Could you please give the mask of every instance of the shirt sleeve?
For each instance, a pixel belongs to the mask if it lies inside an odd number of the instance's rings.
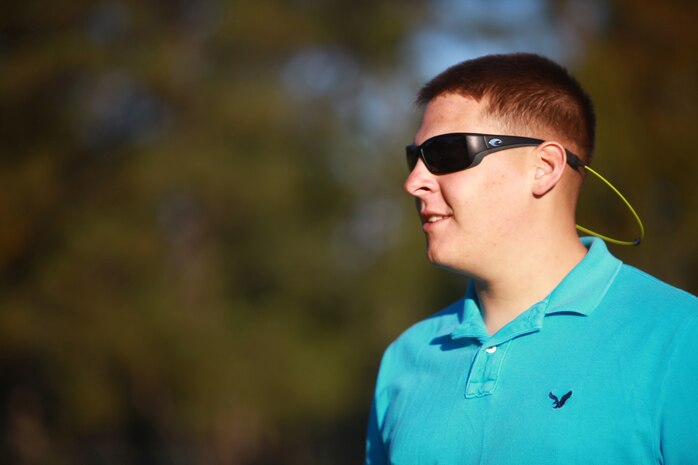
[[[387,410],[390,403],[390,396],[388,390],[384,387],[391,381],[395,368],[392,355],[394,350],[395,342],[386,349],[383,355],[378,372],[370,413],[366,442],[366,446],[365,465],[387,465],[389,462],[387,449],[383,434],[383,425]]]
[[[659,419],[659,448],[665,465],[677,465],[698,464],[698,455],[696,451],[698,447],[698,317],[695,317],[683,327],[672,343],[674,347],[671,357],[667,362],[667,370],[661,385]]]
[[[385,452],[385,447],[383,441],[376,408],[376,400],[374,397],[370,412],[366,443],[365,465],[387,465],[387,460]]]

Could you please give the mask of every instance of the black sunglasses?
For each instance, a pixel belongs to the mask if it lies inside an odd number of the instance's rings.
[[[432,137],[418,146],[413,144],[406,147],[406,154],[407,162],[410,172],[414,169],[420,157],[429,171],[436,175],[451,173],[473,167],[480,163],[485,156],[501,150],[517,147],[538,145],[544,142],[543,140],[525,137],[467,133],[449,133]],[[575,169],[584,166],[584,162],[574,154],[566,150],[568,164]]]

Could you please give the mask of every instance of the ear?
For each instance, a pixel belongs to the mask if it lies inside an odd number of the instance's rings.
[[[566,153],[564,147],[556,142],[545,142],[536,148],[536,152],[534,177],[532,187],[532,193],[537,197],[543,196],[548,192],[555,187],[562,177],[566,166]]]

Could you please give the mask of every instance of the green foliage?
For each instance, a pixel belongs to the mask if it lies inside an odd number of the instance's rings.
[[[29,459],[20,443],[46,443],[39,462],[81,461],[80,457],[107,456],[105,464],[120,461],[109,445],[136,457],[167,456],[184,448],[192,463],[237,463],[261,456],[266,443],[274,444],[269,460],[283,460],[282,424],[315,424],[298,437],[306,442],[339,417],[364,417],[380,348],[396,330],[387,320],[375,326],[366,323],[402,311],[392,292],[370,284],[373,275],[390,285],[389,275],[405,266],[401,259],[371,271],[379,252],[343,243],[362,185],[341,185],[331,174],[327,155],[341,146],[342,123],[333,116],[333,83],[318,92],[313,81],[294,84],[309,89],[309,97],[296,97],[282,82],[295,53],[319,53],[327,69],[339,62],[354,75],[342,83],[345,100],[358,91],[358,80],[375,62],[387,66],[417,7],[366,3],[359,9],[345,5],[262,2],[219,3],[202,1],[184,4],[80,3],[44,11],[32,2],[14,6],[2,56],[6,72],[1,79],[3,153],[0,249],[0,271],[3,277],[0,340],[3,373],[2,394],[9,426],[4,455],[17,464]],[[354,451],[345,460],[361,455],[361,429],[355,429]],[[384,292],[390,307],[380,313],[374,297]],[[20,424],[28,418],[36,427],[29,437]],[[359,254],[359,265],[340,265]],[[408,308],[409,292],[401,301]]]
[[[44,5],[29,1],[9,6],[0,42],[1,185],[0,208],[0,400],[6,426],[0,461],[11,463],[355,463],[360,461],[366,412],[381,351],[402,329],[458,297],[464,286],[462,279],[428,267],[411,201],[399,191],[404,176],[400,149],[416,125],[415,115],[407,115],[416,86],[415,69],[404,70],[405,44],[430,11],[421,2],[201,1],[188,2],[73,2]],[[588,40],[579,76],[598,102],[601,132],[596,166],[622,187],[648,224],[648,242],[626,258],[682,287],[697,290],[695,160],[688,145],[696,109],[696,59],[689,47],[693,28],[670,27],[674,20],[691,24],[697,13],[656,2],[613,10],[606,35]],[[583,223],[623,235],[633,234],[606,205],[605,193],[590,193],[593,207],[582,206]],[[639,39],[648,47],[629,46]]]
[[[647,1],[638,3],[620,1],[612,3],[611,26],[605,37],[589,42],[587,58],[578,75],[587,86],[596,104],[599,130],[595,166],[615,181],[639,212],[646,226],[647,236],[641,247],[630,249],[618,248],[614,250],[621,258],[675,285],[695,293],[698,288],[698,245],[695,240],[698,223],[698,186],[694,181],[698,166],[690,136],[694,132],[697,119],[698,86],[698,64],[694,50],[683,45],[695,42],[698,37],[692,24],[698,16],[698,7],[686,3],[680,8],[673,2]],[[631,238],[637,234],[637,227],[620,203],[610,202],[606,191],[591,185],[582,200],[580,215],[587,224],[606,224],[605,228],[622,237]]]

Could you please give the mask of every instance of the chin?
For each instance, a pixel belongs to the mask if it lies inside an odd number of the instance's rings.
[[[455,255],[454,253],[449,253],[443,249],[439,250],[432,246],[428,246],[427,251],[427,257],[430,262],[437,267],[443,269],[459,274],[469,275],[467,266],[459,261],[454,259]]]
[[[440,268],[448,269],[450,270],[454,268],[454,265],[451,260],[448,259],[448,254],[439,253],[432,249],[430,247],[427,251],[427,257],[430,262],[434,265]]]

